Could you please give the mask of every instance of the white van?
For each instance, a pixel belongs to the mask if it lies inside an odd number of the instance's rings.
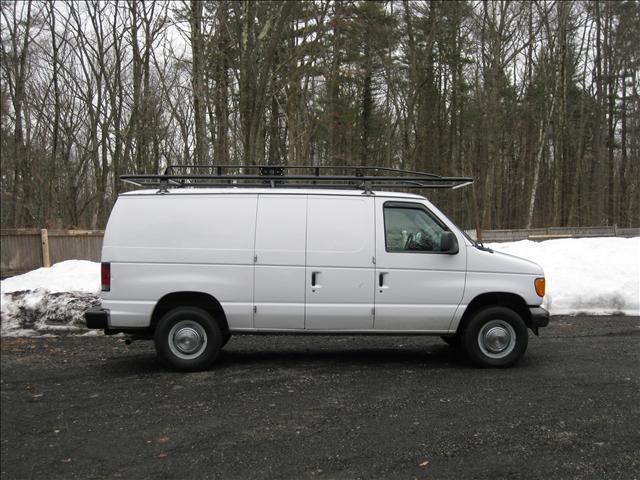
[[[119,195],[106,227],[102,255],[102,305],[85,313],[88,328],[104,329],[107,334],[126,332],[140,338],[153,338],[159,358],[171,367],[188,370],[207,368],[233,334],[266,333],[436,335],[465,352],[478,366],[501,367],[511,366],[524,354],[528,341],[527,327],[535,331],[548,324],[549,313],[540,307],[544,293],[543,269],[530,261],[492,251],[474,242],[422,195],[354,189],[263,187],[167,188],[166,178],[161,189],[133,191]]]

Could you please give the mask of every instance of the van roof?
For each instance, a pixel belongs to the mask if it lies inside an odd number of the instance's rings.
[[[363,190],[349,189],[320,189],[298,188],[237,188],[232,187],[228,188],[169,188],[162,194],[181,195],[225,195],[258,194],[281,195],[324,195],[347,196],[360,196],[364,195]],[[426,199],[426,197],[412,193],[381,191],[374,191],[372,195],[382,197],[406,198],[415,199]],[[146,189],[127,192],[119,194],[123,196],[154,195],[159,194],[159,189]]]

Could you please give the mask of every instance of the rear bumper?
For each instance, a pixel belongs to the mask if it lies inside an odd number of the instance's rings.
[[[85,312],[84,317],[86,321],[87,328],[92,329],[109,329],[109,317],[110,315],[109,310],[98,307],[93,307]]]
[[[550,316],[549,312],[545,309],[541,307],[529,307],[531,318],[529,327],[535,330],[540,327],[545,327],[548,325]]]

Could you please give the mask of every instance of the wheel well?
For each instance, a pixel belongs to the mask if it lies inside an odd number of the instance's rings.
[[[157,303],[153,311],[151,318],[151,327],[154,331],[158,322],[166,313],[174,308],[182,306],[193,306],[198,307],[210,313],[219,325],[224,334],[229,334],[229,329],[227,319],[222,306],[216,298],[209,294],[198,292],[173,292],[162,297]]]
[[[459,325],[457,331],[460,331],[473,315],[479,310],[488,306],[504,306],[512,309],[520,315],[527,326],[531,325],[531,313],[524,299],[520,296],[516,294],[504,292],[492,292],[479,295],[472,300],[467,307],[462,317]]]

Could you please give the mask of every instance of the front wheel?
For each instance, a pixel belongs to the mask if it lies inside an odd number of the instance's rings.
[[[528,334],[526,325],[518,313],[508,308],[496,306],[485,308],[475,313],[464,329],[462,337],[462,344],[467,355],[472,362],[481,367],[509,367],[518,361],[525,353],[528,343]]]
[[[197,307],[178,307],[166,313],[160,320],[155,330],[154,339],[157,353],[161,361],[171,367],[181,370],[200,370],[208,368],[216,359],[222,346],[223,336],[217,323],[209,313]]]

